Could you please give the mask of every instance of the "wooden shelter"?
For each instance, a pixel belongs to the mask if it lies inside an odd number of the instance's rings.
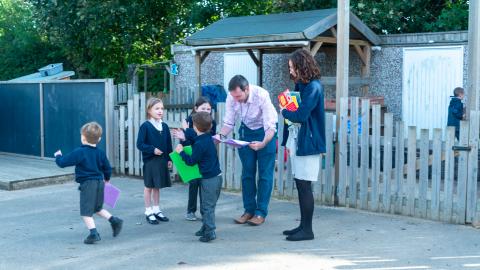
[[[262,85],[262,71],[263,55],[271,53],[289,53],[298,48],[305,48],[315,55],[322,46],[337,46],[337,8],[328,9],[289,13],[226,18],[216,22],[186,38],[185,43],[192,47],[192,52],[195,56],[196,86],[201,87],[201,65],[211,51],[247,51],[257,66],[257,75],[259,84]],[[370,58],[371,46],[380,44],[380,38],[350,11],[349,44],[359,56],[362,63],[361,76],[349,78],[349,84],[363,86],[364,92],[368,91],[370,68]],[[336,85],[336,77],[323,77],[321,82],[325,85]]]

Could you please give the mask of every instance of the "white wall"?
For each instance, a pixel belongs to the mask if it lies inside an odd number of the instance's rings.
[[[403,83],[402,106],[402,117],[405,123],[406,128],[409,126],[416,126],[420,129],[429,129],[440,128],[444,129],[447,123],[448,107],[454,88],[463,86],[463,61],[464,53],[463,46],[445,46],[440,47],[433,47],[407,48],[403,49]]]
[[[228,90],[228,84],[231,78],[236,75],[243,75],[247,79],[249,83],[254,85],[258,85],[257,80],[257,68],[255,64],[247,52],[237,52],[233,53],[224,53],[224,81],[225,89]]]

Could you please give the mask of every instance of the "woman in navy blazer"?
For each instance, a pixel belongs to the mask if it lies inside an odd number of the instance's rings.
[[[287,145],[290,149],[293,175],[297,187],[301,217],[300,225],[295,229],[283,231],[283,234],[287,236],[286,240],[295,241],[310,240],[314,238],[312,227],[312,220],[314,209],[314,202],[311,181],[317,181],[320,169],[320,155],[326,152],[325,133],[324,92],[320,79],[320,70],[315,60],[308,50],[299,49],[291,54],[288,61],[290,74],[295,84],[295,91],[299,91],[301,100],[297,111],[289,111],[283,108],[281,112],[284,118],[294,123],[288,127],[288,136]]]

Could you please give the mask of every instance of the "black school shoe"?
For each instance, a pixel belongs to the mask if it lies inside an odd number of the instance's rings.
[[[89,234],[85,240],[84,241],[85,244],[95,244],[93,243],[97,242],[101,240],[100,236],[97,232],[97,234]]]
[[[122,228],[123,224],[123,220],[120,220],[122,219],[116,217],[112,217],[112,219],[110,223],[112,228],[113,233],[113,237],[117,237],[120,232]]]
[[[216,239],[216,235],[215,232],[213,232],[206,234],[204,233],[199,239],[199,241],[204,242],[209,242]]]
[[[165,217],[161,211],[160,212],[153,214],[158,221],[166,222],[170,221],[169,220],[166,216]]]
[[[150,217],[154,217],[154,215],[152,214],[149,215],[148,216],[147,214],[146,219],[148,223],[154,225],[158,225],[159,223],[157,219],[156,220],[156,216],[155,219],[150,219]]]
[[[313,232],[306,232],[303,230],[301,230],[296,233],[288,236],[286,238],[287,241],[299,241],[312,240],[314,239],[314,235]]]

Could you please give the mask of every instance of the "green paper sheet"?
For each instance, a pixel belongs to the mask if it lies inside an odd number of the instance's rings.
[[[174,151],[168,155],[171,157],[172,162],[177,169],[181,179],[184,183],[187,183],[192,180],[202,178],[202,176],[200,173],[199,169],[198,164],[191,166],[187,165],[182,158],[178,153]],[[184,148],[184,152],[188,155],[192,155],[192,150],[191,146],[185,146]]]

